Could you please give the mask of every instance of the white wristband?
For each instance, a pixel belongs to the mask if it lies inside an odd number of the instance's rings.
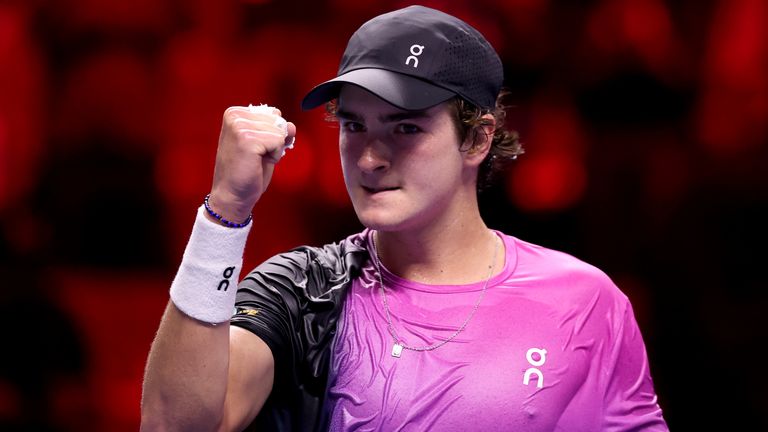
[[[177,308],[187,315],[200,321],[215,324],[228,321],[233,313],[244,248],[252,223],[242,228],[228,228],[207,219],[205,207],[201,206],[198,211],[194,226],[180,266],[170,289],[170,298]]]

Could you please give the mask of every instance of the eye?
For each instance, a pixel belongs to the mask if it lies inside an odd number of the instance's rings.
[[[356,133],[365,131],[365,128],[363,124],[359,122],[351,121],[344,121],[342,124],[342,128],[347,132]]]
[[[408,123],[401,123],[396,126],[396,131],[397,133],[406,134],[414,134],[422,132],[422,129],[418,126],[414,124]]]

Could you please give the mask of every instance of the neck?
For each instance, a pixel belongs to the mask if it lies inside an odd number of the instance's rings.
[[[474,210],[445,221],[435,221],[428,226],[416,229],[393,232],[376,231],[376,244],[381,262],[393,273],[403,278],[417,282],[431,284],[467,284],[484,280],[488,275],[489,265],[495,264],[495,272],[499,272],[503,266],[504,258],[503,247],[500,247],[500,253],[496,254],[496,263],[492,263],[496,242],[501,241],[487,227],[480,216],[479,211],[475,206]]]

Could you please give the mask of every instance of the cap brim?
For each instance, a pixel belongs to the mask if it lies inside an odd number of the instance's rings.
[[[365,89],[394,106],[406,110],[420,110],[429,108],[453,97],[455,93],[417,78],[388,70],[371,68],[350,71],[314,87],[302,100],[301,106],[303,110],[313,109],[337,97],[343,84],[353,84]]]

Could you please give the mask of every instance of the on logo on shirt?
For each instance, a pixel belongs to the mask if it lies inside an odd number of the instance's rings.
[[[525,371],[523,378],[523,384],[528,386],[532,375],[536,375],[536,384],[538,388],[542,388],[544,383],[544,377],[542,372],[537,368],[544,365],[546,361],[546,349],[530,348],[526,354],[526,358],[529,364],[533,366]],[[533,354],[538,354],[538,361],[533,358]]]

